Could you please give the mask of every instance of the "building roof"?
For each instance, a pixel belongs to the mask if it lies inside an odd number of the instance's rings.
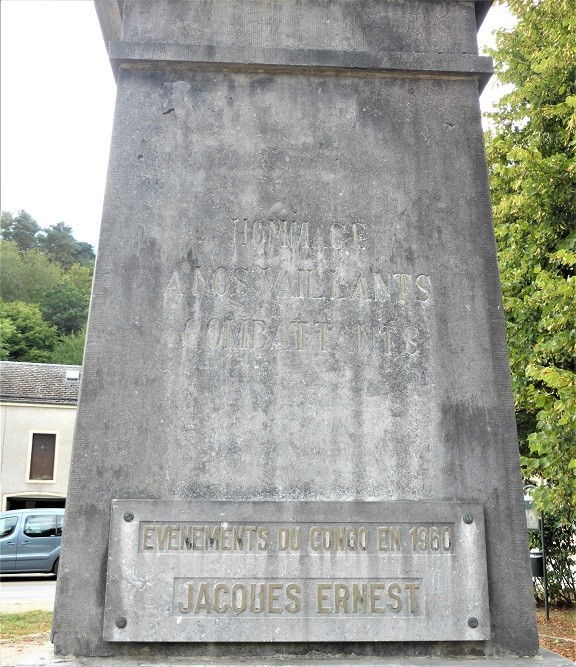
[[[3,361],[0,365],[0,402],[47,404],[76,405],[78,401],[79,385],[81,366]]]

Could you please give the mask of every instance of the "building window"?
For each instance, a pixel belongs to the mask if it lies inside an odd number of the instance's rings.
[[[53,481],[54,477],[56,442],[56,434],[38,433],[32,434],[32,443],[30,461],[29,479],[40,481]]]

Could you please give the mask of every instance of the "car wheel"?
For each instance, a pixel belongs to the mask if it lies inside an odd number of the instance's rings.
[[[58,576],[59,562],[59,557],[54,563],[52,570],[52,571],[56,577]]]

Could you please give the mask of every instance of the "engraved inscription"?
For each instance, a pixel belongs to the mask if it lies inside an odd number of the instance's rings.
[[[233,247],[243,247],[288,249],[303,252],[310,249],[329,248],[336,250],[348,248],[364,248],[366,244],[366,230],[363,224],[356,222],[336,222],[326,225],[314,221],[291,219],[277,219],[273,218],[265,219],[250,219],[245,217],[231,219],[232,241]]]
[[[364,524],[344,525],[340,524],[320,525],[305,523],[294,525],[253,525],[206,522],[186,523],[142,522],[140,526],[139,550],[161,552],[187,552],[192,554],[200,552],[260,553],[318,555],[325,553],[391,554],[429,553],[448,554],[453,552],[453,525],[414,525],[408,524],[388,525]]]
[[[432,288],[430,276],[423,274],[414,275],[405,273],[387,272],[375,266],[363,271],[342,271],[295,266],[282,267],[263,265],[228,267],[220,266],[216,267],[193,265],[187,291],[193,297],[208,296],[216,299],[224,297],[236,297],[244,295],[293,301],[364,302],[426,303],[431,300]],[[174,271],[164,291],[184,294],[183,283],[178,272]]]
[[[243,582],[233,581],[226,583],[221,580],[217,583],[209,582],[187,582],[182,585],[179,581],[175,582],[177,589],[184,587],[184,599],[179,600],[173,608],[182,614],[195,613],[241,614],[245,612],[277,614],[286,613],[298,613],[301,609],[301,601],[302,585],[297,583],[287,583],[270,581],[256,583],[248,581]],[[178,598],[178,589],[174,598]]]
[[[421,579],[342,579],[335,581],[312,579],[292,581],[288,580],[237,580],[225,578],[206,580],[192,578],[174,580],[173,615],[208,616],[212,615],[251,616],[275,614],[313,616],[318,614],[361,615],[419,616],[423,614],[423,601],[424,591]]]
[[[378,351],[385,355],[400,355],[413,356],[417,354],[422,336],[416,327],[401,327],[393,321],[377,328],[369,322],[307,321],[303,319],[269,321],[239,316],[227,312],[224,317],[205,320],[190,319],[186,324],[184,338],[184,345],[194,347],[201,346],[213,351],[222,350],[262,350],[269,351],[275,349],[289,351],[318,353],[341,352],[360,354]]]
[[[287,218],[238,216],[228,221],[229,255],[226,260],[206,261],[207,254],[190,249],[182,266],[173,269],[164,287],[165,314],[173,321],[179,316],[184,330],[181,339],[185,348],[210,352],[255,351],[264,353],[278,351],[327,355],[376,355],[380,357],[418,358],[427,347],[430,310],[434,305],[433,279],[426,271],[407,270],[390,256],[374,255],[369,226],[359,221],[316,221],[300,219],[295,215]]]

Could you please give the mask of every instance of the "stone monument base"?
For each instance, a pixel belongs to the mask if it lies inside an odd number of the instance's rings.
[[[357,665],[363,667],[438,667],[445,665],[452,667],[568,667],[575,663],[546,649],[540,649],[538,655],[533,657],[499,657],[437,658],[430,657],[418,658],[413,657],[397,658],[352,657],[340,658],[336,657],[312,656],[308,659],[303,658],[285,657],[278,655],[270,659],[235,657],[219,658],[211,656],[188,658],[141,657],[137,658],[107,658],[97,657],[79,658],[55,656],[51,648],[19,662],[15,667],[36,667],[56,665],[61,667],[203,667],[210,665],[225,667],[244,665],[251,667],[282,667],[286,666],[317,667],[352,667]]]
[[[542,665],[542,660],[495,660],[484,656],[535,655],[538,646],[515,423],[478,95],[491,70],[490,60],[477,54],[477,28],[491,0],[96,0],[118,85],[114,128],[74,442],[53,627],[56,654],[85,657],[61,665],[323,664],[404,665]]]

